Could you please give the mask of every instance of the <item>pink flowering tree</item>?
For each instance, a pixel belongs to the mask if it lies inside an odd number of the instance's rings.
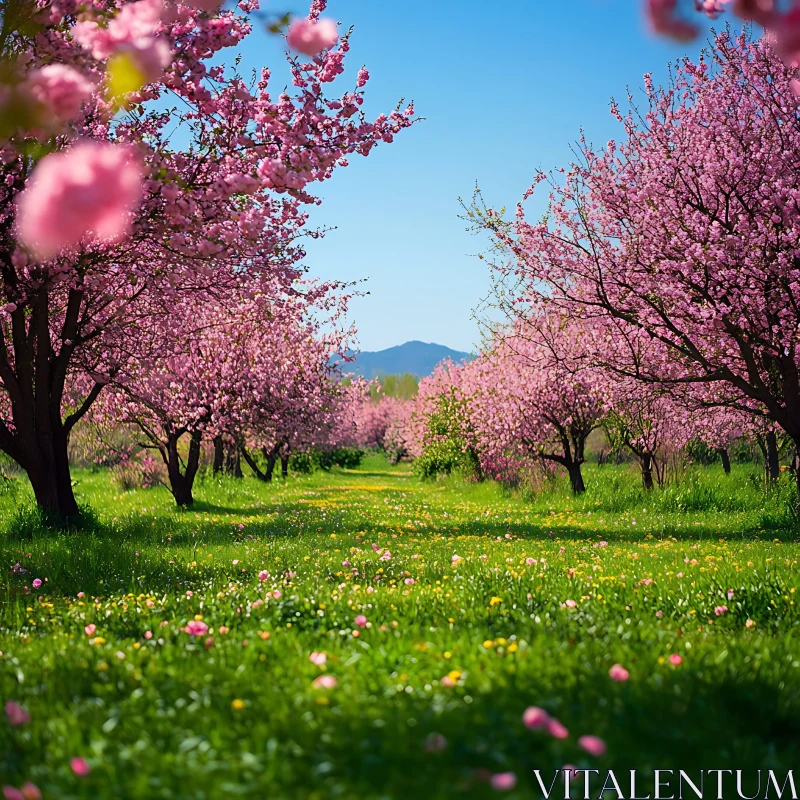
[[[343,427],[342,410],[347,404],[352,390],[343,384],[342,355],[352,344],[355,331],[350,327],[337,324],[345,310],[347,297],[329,293],[329,287],[324,284],[315,287],[317,301],[307,307],[282,305],[280,325],[276,317],[260,336],[251,336],[246,347],[252,377],[243,423],[230,432],[245,461],[259,480],[271,482],[276,464],[280,460],[283,477],[287,476],[290,454],[338,445],[338,436]],[[257,459],[255,453],[260,453],[262,460]]]
[[[244,0],[233,10],[211,2],[100,0],[80,9],[76,0],[59,0],[45,6],[14,0],[25,24],[9,32],[0,44],[11,77],[0,93],[3,143],[0,196],[0,448],[28,473],[38,505],[62,520],[78,512],[71,484],[67,451],[68,436],[110,381],[124,376],[130,365],[171,351],[169,340],[128,334],[132,330],[175,331],[181,325],[154,321],[193,304],[195,295],[217,295],[241,283],[291,286],[302,251],[300,236],[307,221],[306,205],[316,203],[310,185],[326,180],[353,155],[365,155],[412,123],[412,108],[366,120],[360,110],[369,73],[361,69],[355,85],[326,98],[325,90],[342,72],[350,38],[339,36],[332,22],[320,18],[326,1],[314,0],[308,19],[294,24],[289,41],[308,58],[290,59],[291,90],[276,87],[267,68],[252,83],[220,60],[225,49],[238,47],[254,28],[249,15],[258,4]],[[66,387],[84,387],[84,394],[67,398]],[[130,341],[147,347],[146,352],[131,352]],[[188,316],[181,320],[184,335],[194,322]]]
[[[792,89],[795,73],[766,41],[719,34],[707,56],[699,64],[686,60],[676,66],[672,85],[661,90],[646,82],[647,108],[623,116],[614,105],[612,109],[623,127],[623,139],[597,151],[581,140],[579,162],[550,179],[540,174],[536,184],[549,183],[549,213],[539,222],[529,222],[521,204],[514,223],[474,210],[512,259],[497,266],[501,274],[514,280],[519,308],[546,303],[568,316],[586,320],[610,338],[604,345],[604,365],[618,375],[653,384],[715,386],[711,402],[769,418],[797,444],[800,440],[800,396],[798,336],[800,300],[800,184],[796,157],[800,143],[800,118]],[[642,359],[641,341],[657,343]]]
[[[691,414],[690,410],[677,404],[674,399],[651,386],[631,381],[622,381],[610,374],[607,390],[607,412],[603,421],[603,428],[613,449],[625,449],[634,457],[640,468],[643,488],[648,491],[654,489],[654,480],[660,486],[664,485],[666,459],[686,445],[691,428],[688,423]]]
[[[602,419],[604,412],[603,398],[594,371],[577,367],[569,358],[555,359],[554,352],[537,338],[529,337],[530,326],[518,326],[516,330],[496,339],[492,349],[471,365],[474,389],[469,396],[470,415],[476,428],[481,456],[486,473],[492,475],[493,465],[506,458],[538,459],[560,465],[568,474],[573,492],[578,495],[586,490],[581,468],[585,460],[586,440]],[[558,346],[565,351],[575,341],[564,328]]]
[[[373,399],[368,392],[358,399],[355,414],[356,443],[360,447],[381,450],[396,464],[404,457],[410,453],[412,438],[410,427],[414,403],[410,401],[384,395],[379,390],[377,398]]]
[[[173,346],[173,354],[140,363],[123,378],[116,378],[96,407],[95,418],[103,418],[107,425],[127,424],[138,430],[144,447],[157,451],[166,469],[170,489],[179,507],[193,504],[193,483],[199,467],[203,441],[224,439],[233,442],[234,452],[241,453],[260,478],[269,479],[276,457],[320,437],[325,425],[325,417],[338,383],[338,371],[330,356],[332,350],[342,351],[348,344],[335,322],[346,310],[346,297],[335,294],[329,284],[312,283],[300,291],[281,297],[227,297],[223,303],[206,297],[166,319],[178,320],[190,315],[195,322],[188,336],[181,327],[164,333]],[[271,446],[266,455],[269,475],[265,478],[246,446],[257,437]],[[325,321],[329,329],[321,333],[322,313],[332,310]]]
[[[470,414],[469,399],[474,390],[470,363],[457,365],[449,360],[438,365],[431,375],[421,380],[411,415],[409,427],[411,452],[416,456],[415,471],[424,478],[460,471],[472,478],[480,480],[484,478],[478,444],[478,433]]]
[[[697,18],[698,13],[714,21],[728,12],[747,22],[753,22],[765,28],[778,54],[787,64],[796,63],[800,58],[800,4],[795,0],[782,4],[768,0],[674,0],[643,0],[644,11],[651,28],[655,33],[682,41],[689,41],[696,38],[701,31]]]

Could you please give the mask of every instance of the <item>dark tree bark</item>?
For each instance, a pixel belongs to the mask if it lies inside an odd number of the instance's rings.
[[[281,467],[281,477],[285,480],[288,476],[289,460],[290,456],[289,453],[281,453],[280,457]]]
[[[720,457],[723,469],[726,474],[731,474],[731,466],[729,454],[727,449],[723,447],[719,447],[717,451]]]
[[[270,474],[269,478],[266,473],[262,471],[245,446],[241,445],[241,454],[247,464],[259,480],[266,482],[272,479]]]
[[[774,431],[768,431],[765,437],[766,445],[766,471],[770,482],[774,482],[778,480],[780,473],[780,469],[778,449],[777,437]]]
[[[221,436],[216,436],[213,440],[214,453],[213,458],[213,474],[217,475],[223,472],[224,466],[224,444]]]
[[[654,488],[653,475],[653,460],[650,453],[643,453],[640,459],[640,463],[642,475],[642,481],[643,487],[646,491],[650,491]]]
[[[264,447],[262,451],[266,459],[267,464],[266,471],[266,481],[271,481],[272,479],[278,456],[277,451],[268,452]]]
[[[231,445],[227,450],[225,462],[225,473],[236,478],[243,478],[243,474],[241,466],[241,449],[235,445]]]
[[[182,433],[178,435],[174,434],[168,437],[165,451],[161,453],[165,458],[171,491],[178,506],[183,507],[191,506],[194,502],[193,493],[193,483],[199,467],[201,448],[202,434],[196,431],[191,434],[188,454],[185,467],[182,463],[178,448]]]
[[[397,448],[391,463],[395,466],[399,465],[407,453],[407,449],[405,447]]]
[[[0,419],[0,450],[16,462],[29,478],[37,504],[55,524],[66,523],[78,516],[79,509],[74,495],[69,467],[68,448],[69,436],[73,427],[88,411],[100,393],[103,385],[95,384],[79,407],[66,418],[62,418],[62,403],[68,367],[74,350],[81,342],[79,326],[84,295],[80,289],[70,289],[59,333],[61,339],[58,353],[52,348],[50,327],[50,292],[45,283],[28,306],[20,306],[11,313],[9,327],[0,327],[0,379],[6,392],[10,410],[10,426]],[[3,280],[10,281],[16,273],[0,258]]]
[[[765,479],[769,484],[777,481],[780,472],[777,442],[777,437],[773,431],[769,431],[763,436],[757,434],[756,439],[764,460]]]
[[[586,490],[584,481],[582,476],[581,463],[577,462],[573,462],[567,469],[573,493],[577,495],[580,494],[585,493]]]
[[[586,489],[582,474],[582,465],[585,461],[585,444],[588,437],[597,425],[585,423],[576,423],[565,429],[557,420],[551,419],[549,421],[557,431],[561,447],[561,453],[554,453],[540,452],[539,454],[542,458],[559,464],[565,468],[568,474],[573,493],[577,495],[585,493]],[[528,446],[537,447],[529,442]]]

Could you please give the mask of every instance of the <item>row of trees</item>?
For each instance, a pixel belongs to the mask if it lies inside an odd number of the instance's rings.
[[[287,43],[304,57],[288,56],[290,88],[275,88],[268,68],[249,78],[239,72],[237,59],[224,53],[253,35],[256,3],[243,0],[230,9],[213,0],[103,0],[84,7],[75,0],[9,0],[2,8],[0,114],[0,449],[28,475],[39,507],[62,520],[78,514],[70,474],[67,445],[75,427],[89,415],[108,425],[134,424],[165,461],[175,498],[189,503],[199,444],[206,436],[234,443],[244,453],[265,447],[269,458],[315,424],[305,420],[327,405],[333,383],[328,359],[344,340],[338,321],[347,290],[303,281],[303,237],[322,235],[308,228],[308,208],[319,202],[309,191],[356,155],[365,156],[413,123],[411,106],[367,120],[361,110],[369,74],[361,68],[353,86],[326,97],[326,90],[341,73],[350,42],[323,13],[326,0],[313,0],[308,17],[292,23]]]
[[[510,222],[477,198],[466,213],[473,224],[493,237],[497,303],[508,319],[476,362],[441,371],[419,389],[432,403],[460,405],[462,452],[474,454],[484,472],[495,476],[524,456],[545,459],[564,466],[576,492],[584,490],[580,469],[588,433],[602,424],[612,442],[625,446],[640,463],[645,487],[659,479],[659,453],[697,438],[724,452],[730,439],[751,434],[761,442],[771,477],[778,475],[777,439],[784,436],[800,449],[800,180],[800,116],[796,94],[797,72],[778,45],[723,31],[697,63],[684,58],[675,67],[669,87],[657,89],[647,77],[644,109],[631,102],[626,115],[611,104],[624,135],[598,150],[582,138],[576,147],[577,160],[567,169],[539,175]],[[546,212],[538,221],[529,221],[524,205],[541,185],[548,189]]]

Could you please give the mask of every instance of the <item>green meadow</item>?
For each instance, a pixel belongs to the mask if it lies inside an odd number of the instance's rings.
[[[552,771],[567,764],[602,770],[728,767],[785,770],[800,764],[800,676],[798,528],[793,515],[791,481],[766,494],[758,467],[738,464],[727,477],[718,466],[692,468],[664,489],[645,494],[629,466],[587,467],[587,495],[576,500],[560,482],[531,493],[457,480],[420,482],[407,465],[393,466],[373,455],[357,469],[294,475],[269,485],[250,479],[202,477],[192,510],[178,511],[165,488],[118,491],[105,471],[75,471],[79,501],[92,509],[81,529],[58,533],[39,523],[21,479],[11,478],[1,489],[0,699],[18,704],[30,718],[18,725],[0,719],[0,786],[36,782],[45,798],[352,798],[539,797],[532,770]],[[524,725],[523,714],[531,706],[542,708],[569,732],[563,737]],[[592,756],[578,741],[587,734],[604,740],[605,753]],[[498,789],[491,778],[513,772],[514,788]],[[69,763],[84,758],[89,774],[76,776]],[[608,672],[619,664],[628,680],[613,680]]]

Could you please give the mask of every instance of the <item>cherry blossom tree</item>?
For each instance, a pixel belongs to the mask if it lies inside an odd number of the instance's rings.
[[[665,483],[665,466],[668,455],[675,453],[687,444],[690,429],[688,425],[689,409],[680,406],[669,396],[659,391],[656,387],[631,381],[620,381],[616,376],[610,375],[607,390],[607,412],[603,420],[603,428],[613,449],[626,449],[633,455],[641,470],[643,488],[647,491],[654,489],[654,480],[660,487]]]
[[[339,37],[332,22],[320,19],[326,1],[314,0],[307,20],[293,27],[289,42],[310,58],[289,60],[292,91],[272,88],[272,75],[266,68],[251,82],[219,56],[252,34],[255,2],[244,0],[233,10],[208,2],[100,0],[85,8],[70,0],[39,6],[25,0],[13,0],[4,10],[1,54],[10,77],[0,94],[2,149],[0,204],[0,448],[28,473],[38,505],[62,520],[78,512],[70,480],[67,447],[68,435],[106,387],[138,361],[171,353],[169,340],[128,334],[133,330],[177,331],[181,325],[155,322],[193,304],[194,295],[218,296],[246,279],[253,287],[281,280],[286,288],[296,279],[307,206],[318,202],[308,191],[311,184],[326,180],[353,155],[367,155],[379,142],[389,142],[414,120],[411,107],[366,121],[360,110],[369,73],[361,69],[355,86],[330,99],[323,92],[342,71],[350,37]],[[147,343],[147,352],[131,352],[128,342]],[[69,396],[68,386],[85,388],[81,397]],[[195,320],[181,319],[185,335]]]
[[[399,463],[410,451],[413,435],[410,429],[414,403],[410,401],[387,396],[379,392],[377,398],[373,399],[368,393],[358,399],[355,414],[355,441],[359,447],[378,449],[387,454],[394,464]]]
[[[344,385],[341,354],[351,347],[355,332],[352,328],[336,327],[335,322],[345,311],[347,296],[339,297],[328,293],[329,286],[316,287],[319,297],[313,320],[303,308],[294,310],[295,318],[279,326],[272,324],[267,338],[251,337],[247,346],[253,379],[243,423],[231,434],[245,460],[257,477],[264,481],[271,481],[276,463],[280,460],[282,475],[286,478],[290,455],[295,452],[306,452],[332,444],[341,426],[341,410],[350,394]],[[329,311],[335,302],[335,313],[327,318],[326,330],[321,330],[321,311]],[[264,470],[254,456],[252,450],[260,451],[266,466]]]
[[[475,389],[469,396],[470,415],[478,432],[479,448],[487,473],[491,462],[514,455],[557,463],[567,471],[574,494],[584,493],[585,489],[581,466],[585,461],[585,441],[602,420],[604,407],[596,376],[589,369],[576,369],[569,359],[555,359],[550,351],[518,328],[494,342],[492,349],[469,366]],[[573,340],[566,329],[560,346],[567,347]]]
[[[644,11],[652,29],[656,33],[682,41],[689,41],[699,36],[700,28],[691,15],[692,10],[714,20],[727,11],[747,22],[753,22],[765,28],[779,55],[788,64],[798,62],[800,54],[800,3],[795,0],[782,4],[769,0],[693,0],[682,3],[677,0],[643,0]]]
[[[173,347],[173,355],[143,362],[123,378],[116,378],[95,407],[94,418],[110,426],[126,423],[139,431],[144,447],[157,450],[166,468],[170,488],[178,506],[193,504],[192,486],[199,467],[203,440],[226,440],[233,443],[233,452],[242,454],[260,478],[269,480],[276,459],[317,436],[324,425],[324,417],[340,378],[336,364],[330,361],[331,350],[344,350],[349,343],[334,323],[346,308],[346,296],[337,295],[329,284],[313,283],[285,297],[226,298],[224,303],[202,296],[170,321],[190,315],[195,322],[188,337],[181,329],[164,332]],[[263,475],[246,446],[257,437],[262,441],[269,475]],[[335,311],[326,320],[330,330],[321,331],[323,311]]]
[[[707,403],[766,417],[787,433],[796,444],[800,441],[800,381],[798,377],[800,226],[797,151],[800,144],[800,117],[792,87],[796,75],[767,41],[721,33],[701,62],[679,62],[670,87],[657,89],[646,79],[647,108],[622,115],[615,104],[612,109],[624,128],[624,139],[597,151],[581,139],[579,162],[549,178],[539,174],[536,184],[549,183],[549,210],[540,222],[529,222],[520,204],[515,222],[507,223],[497,214],[473,210],[511,259],[496,264],[501,274],[515,283],[514,296],[522,308],[544,304],[603,333],[603,365],[623,377],[666,386],[695,385],[709,388]]]
[[[469,364],[456,364],[447,359],[438,365],[431,375],[421,380],[409,424],[411,450],[416,456],[415,469],[424,478],[433,477],[441,473],[447,474],[459,470],[478,480],[484,478],[478,446],[478,434],[470,414],[469,399],[474,389]]]

